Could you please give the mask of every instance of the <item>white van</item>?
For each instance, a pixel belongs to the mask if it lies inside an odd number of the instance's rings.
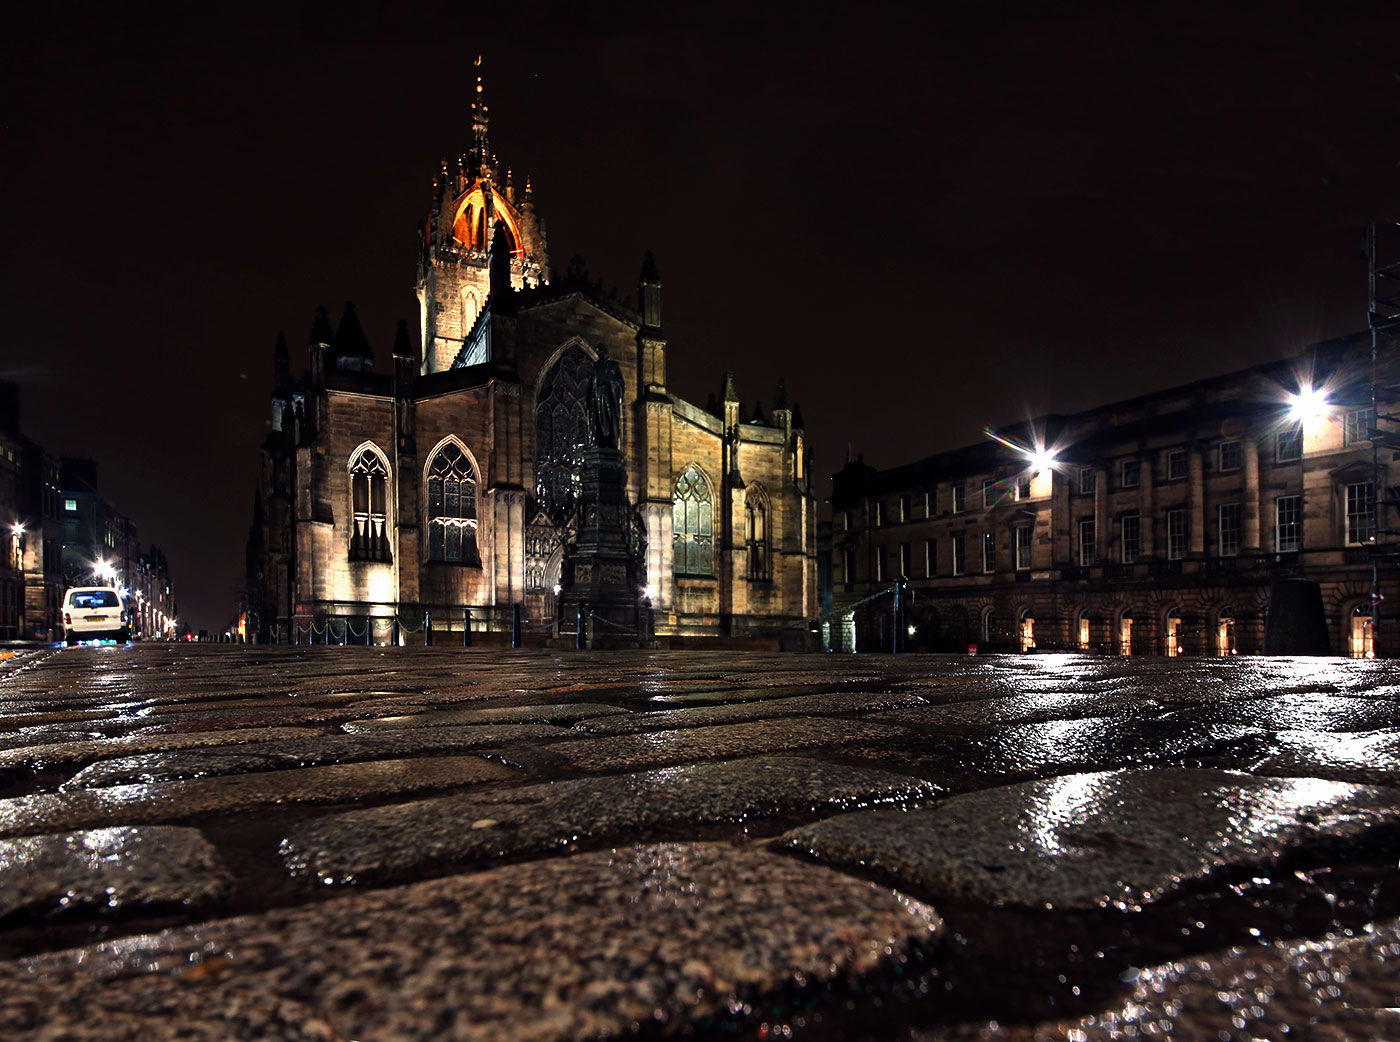
[[[77,587],[67,590],[63,606],[64,635],[68,646],[76,645],[80,640],[108,638],[123,642],[130,640],[129,621],[118,590],[113,587]]]

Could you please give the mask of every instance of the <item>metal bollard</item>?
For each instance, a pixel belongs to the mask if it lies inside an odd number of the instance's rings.
[[[391,629],[392,642],[392,646],[396,647],[400,646],[400,622],[397,611],[393,617]]]
[[[463,636],[462,647],[469,647],[472,645],[471,624],[471,613],[469,609],[463,609]]]
[[[521,647],[522,637],[521,631],[522,627],[522,617],[521,606],[518,602],[512,605],[512,648],[517,649]]]
[[[586,602],[579,602],[577,611],[576,634],[576,650],[582,650],[586,648]]]
[[[424,647],[430,647],[433,643],[431,613],[428,611],[424,611]]]
[[[371,646],[372,642],[372,625],[370,616],[366,615],[364,618],[365,630],[365,646]]]

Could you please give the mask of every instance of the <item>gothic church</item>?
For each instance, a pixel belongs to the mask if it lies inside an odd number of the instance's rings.
[[[574,622],[556,618],[562,568],[577,528],[577,501],[585,438],[584,395],[602,347],[619,363],[626,386],[619,445],[625,459],[633,543],[647,579],[635,595],[650,611],[656,639],[755,638],[807,647],[817,610],[815,504],[801,415],[780,390],[768,416],[746,416],[727,372],[722,395],[702,409],[668,391],[659,270],[649,253],[642,263],[636,308],[602,292],[576,262],[562,279],[550,274],[544,221],[536,213],[531,184],[520,189],[489,148],[487,107],[477,79],[470,150],[434,179],[433,207],[422,223],[417,285],[421,354],[402,321],[393,346],[392,373],[376,372],[370,344],[351,304],[334,328],[322,307],[310,331],[308,371],[294,379],[285,338],[277,339],[272,407],[248,547],[247,627],[259,640],[406,641],[427,614],[438,628],[507,633],[519,613],[528,634],[561,633]]]

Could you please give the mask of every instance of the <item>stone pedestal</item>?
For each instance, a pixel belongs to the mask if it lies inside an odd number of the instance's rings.
[[[558,630],[561,635],[574,633],[580,602],[592,613],[590,645],[626,644],[649,640],[642,594],[646,581],[644,560],[635,555],[629,538],[632,516],[626,493],[626,470],[620,450],[608,446],[587,449],[582,466],[577,539],[564,559],[561,578],[562,591],[558,601]]]

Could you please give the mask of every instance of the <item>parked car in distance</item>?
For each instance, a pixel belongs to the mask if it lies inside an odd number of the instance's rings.
[[[129,620],[119,592],[115,587],[74,587],[67,591],[63,605],[64,634],[67,645],[71,647],[82,640],[107,638],[125,642],[130,639]]]

